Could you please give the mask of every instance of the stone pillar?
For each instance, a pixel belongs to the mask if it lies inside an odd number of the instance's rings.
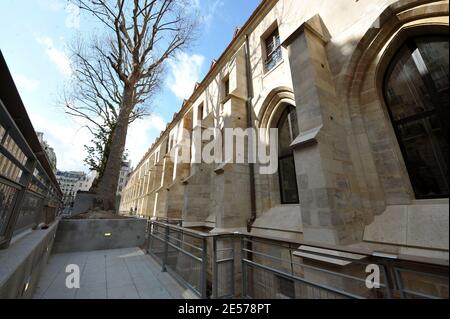
[[[329,40],[329,35],[319,16],[315,16],[299,28],[283,45],[288,48],[293,81],[293,86],[296,102],[300,133],[292,145],[294,149],[298,184],[305,240],[318,243],[337,244],[351,244],[362,240],[364,222],[358,183],[349,148],[342,109],[339,105],[333,77],[329,67],[326,47]]]
[[[203,224],[211,214],[211,179],[214,169],[214,165],[204,163],[201,158],[201,151],[208,141],[202,141],[201,144],[202,145],[201,149],[195,151],[196,158],[191,166],[191,174],[184,182],[184,189],[183,220],[186,226],[190,225]],[[208,117],[202,124],[194,128],[193,138],[200,138],[203,133],[211,124]]]
[[[229,161],[215,167],[215,175],[213,178],[213,188],[211,192],[213,209],[216,215],[216,228],[224,229],[229,228],[246,227],[247,220],[250,218],[251,207],[250,188],[250,168],[248,162],[248,157],[245,153],[245,163],[241,164],[235,163],[233,158],[230,163]],[[223,105],[224,128],[240,128],[247,129],[246,118],[246,105],[244,100],[235,96],[231,96],[229,100]],[[224,159],[228,161],[231,159]]]

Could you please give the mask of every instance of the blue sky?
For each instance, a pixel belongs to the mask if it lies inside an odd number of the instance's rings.
[[[65,83],[71,74],[70,62],[67,52],[67,46],[76,36],[87,36],[99,27],[68,6],[66,0],[0,0],[0,48],[5,58],[36,130],[44,132],[44,137],[55,149],[58,160],[58,170],[87,170],[83,163],[85,155],[83,145],[90,142],[89,133],[80,123],[64,113],[58,105],[58,100]],[[193,6],[198,6],[202,17],[198,40],[190,50],[182,53],[168,64],[168,72],[162,91],[153,99],[152,108],[154,115],[133,125],[130,129],[127,146],[133,166],[139,161],[167,123],[179,109],[184,98],[189,96],[195,83],[201,81],[209,69],[212,60],[218,58],[231,40],[236,27],[244,24],[261,0],[192,0]]]

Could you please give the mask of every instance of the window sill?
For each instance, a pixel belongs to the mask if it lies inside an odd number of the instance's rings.
[[[423,205],[444,204],[449,204],[450,201],[449,198],[440,198],[418,199],[417,198],[413,200],[412,204],[415,205]]]
[[[283,64],[284,64],[284,59],[282,59],[276,64],[275,65],[275,66],[270,69],[267,69],[264,65],[264,73],[263,78],[265,78],[275,71],[277,69]]]
[[[231,94],[228,94],[223,100],[222,98],[221,104],[223,105],[227,103],[231,98]]]

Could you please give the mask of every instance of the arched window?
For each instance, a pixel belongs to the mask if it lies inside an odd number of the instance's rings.
[[[281,204],[295,204],[299,203],[297,183],[293,150],[290,146],[299,133],[295,107],[290,106],[286,108],[278,124],[279,146],[278,144],[279,152],[279,178],[280,182]]]
[[[387,104],[392,122],[399,142],[417,199],[440,198],[449,197],[448,171],[449,121],[449,43],[447,38],[435,37],[409,39],[395,57],[390,66],[386,75],[384,90]]]

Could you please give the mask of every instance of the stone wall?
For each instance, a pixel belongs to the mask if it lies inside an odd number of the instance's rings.
[[[281,204],[278,175],[256,175],[255,180],[257,218],[253,230],[257,234],[339,245],[369,245],[391,253],[407,253],[448,259],[448,199],[425,201],[415,199],[408,173],[384,102],[382,82],[388,64],[405,39],[412,36],[440,33],[448,34],[448,0],[388,0],[358,1],[339,0],[326,2],[303,0],[265,0],[242,32],[238,34],[220,60],[212,62],[210,73],[196,87],[191,98],[183,103],[180,110],[137,167],[125,190],[121,205],[125,211],[137,206],[141,215],[160,217],[183,218],[188,226],[208,225],[222,229],[244,229],[251,214],[250,166],[227,162],[205,165],[173,163],[165,154],[176,144],[187,144],[178,130],[183,127],[193,132],[197,128],[207,129],[246,128],[248,117],[253,119],[252,125],[259,128],[274,128],[288,105],[296,107],[300,132],[293,144],[300,204],[292,206]],[[264,37],[278,27],[282,46],[282,61],[270,71],[265,68]],[[143,187],[160,178],[161,172],[154,174],[155,163],[162,165],[162,188]],[[230,96],[223,97],[223,81],[228,79]],[[249,66],[246,57],[246,38],[249,42]],[[252,114],[247,113],[248,102],[252,107]]]
[[[54,222],[48,229],[42,230],[36,230],[14,242],[12,242],[9,248],[5,250],[0,250],[0,299],[30,299],[33,295],[41,273],[46,265],[51,252],[54,241],[56,231],[58,226],[58,222]]]
[[[53,253],[59,253],[89,251],[117,249],[122,248],[139,247],[143,245],[145,240],[145,232],[147,221],[143,219],[118,219],[116,220],[62,220],[59,225],[53,250]]]

